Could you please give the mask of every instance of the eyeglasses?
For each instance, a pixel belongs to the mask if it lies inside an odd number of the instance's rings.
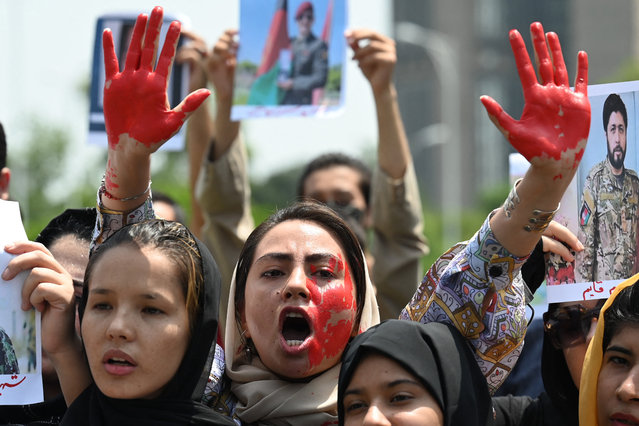
[[[556,349],[568,348],[585,343],[592,324],[592,320],[599,318],[600,311],[606,299],[599,302],[595,308],[587,309],[579,304],[561,307],[551,312],[547,312],[543,314],[544,329]]]
[[[296,19],[299,21],[306,19],[310,21],[311,21],[315,18],[314,17],[312,13],[303,13]]]

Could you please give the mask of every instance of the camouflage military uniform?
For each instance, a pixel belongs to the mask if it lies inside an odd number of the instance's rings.
[[[312,103],[312,93],[314,89],[324,87],[327,81],[328,69],[328,49],[326,43],[312,34],[302,40],[297,38],[291,39],[292,61],[291,78],[293,82],[293,86],[290,90],[286,91],[282,104],[295,105],[307,105]]]
[[[19,368],[16,357],[11,340],[1,327],[0,329],[0,374],[15,374],[19,373]]]
[[[620,178],[613,174],[609,161],[606,159],[592,168],[584,184],[583,197],[579,218],[579,238],[586,249],[577,255],[577,281],[587,281],[629,278],[633,273],[636,253],[637,221],[637,210],[639,202],[639,179],[635,171],[625,169]]]

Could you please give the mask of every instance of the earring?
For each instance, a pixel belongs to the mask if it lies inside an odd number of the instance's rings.
[[[254,351],[253,344],[250,338],[247,338],[244,345],[244,350],[246,361],[249,363],[251,363],[253,357]]]

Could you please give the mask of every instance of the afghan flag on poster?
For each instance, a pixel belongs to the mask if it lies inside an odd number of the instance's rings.
[[[277,6],[271,24],[265,45],[263,51],[261,63],[256,74],[256,79],[253,83],[250,90],[248,102],[249,105],[279,105],[284,93],[277,87],[277,82],[280,71],[280,56],[288,54],[290,65],[290,40],[287,25],[287,0],[278,0]]]
[[[328,7],[322,32],[321,38],[328,46],[330,40],[332,25],[333,6],[334,0],[329,0]]]

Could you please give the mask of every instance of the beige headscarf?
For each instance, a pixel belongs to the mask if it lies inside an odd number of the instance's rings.
[[[598,426],[597,391],[599,375],[602,366],[603,356],[604,314],[613,302],[621,290],[638,282],[639,273],[618,285],[603,306],[600,313],[596,328],[595,334],[591,340],[587,350],[581,375],[579,397],[579,414],[580,426]]]
[[[226,373],[232,381],[231,389],[237,398],[236,415],[245,423],[253,423],[277,425],[312,425],[337,424],[337,392],[341,362],[307,382],[293,382],[282,379],[263,365],[258,357],[254,356],[249,364],[239,352],[242,342],[235,315],[235,306],[236,270],[231,283],[226,323],[225,338]],[[366,293],[359,328],[361,332],[380,322],[378,306],[375,296],[375,290],[369,277],[366,263],[364,261]]]

